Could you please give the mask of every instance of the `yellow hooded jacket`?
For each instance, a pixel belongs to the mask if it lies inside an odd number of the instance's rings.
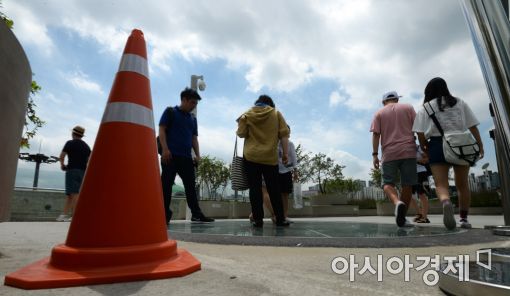
[[[238,124],[237,135],[242,138],[245,138],[244,143],[244,148],[243,152],[245,159],[251,162],[268,165],[278,165],[278,152],[277,147],[279,139],[289,137],[290,131],[284,118],[280,112],[269,106],[254,106],[238,118]]]

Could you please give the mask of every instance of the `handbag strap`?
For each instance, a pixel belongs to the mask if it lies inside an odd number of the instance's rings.
[[[237,139],[238,137],[236,133],[235,145],[234,150],[234,155],[233,153],[234,159],[237,155]]]
[[[433,109],[432,105],[428,101],[428,106],[430,109],[431,110],[429,114],[429,111],[425,105],[424,103],[424,107],[425,109],[430,118],[432,119],[438,130],[441,134],[444,139],[444,131],[441,126],[436,116],[435,117],[435,112]],[[476,162],[472,160],[465,158],[461,158],[464,160],[468,162],[470,166],[473,166]],[[463,157],[464,155],[462,148],[461,150],[460,148],[460,152]],[[447,141],[448,145],[450,145],[450,143],[445,139],[443,140]],[[475,152],[478,153],[479,153],[479,151]]]
[[[436,116],[435,117],[435,112],[430,102],[428,102],[428,106],[430,109],[431,110],[429,114],[429,111],[425,105],[424,103],[424,106],[425,110],[429,116],[433,121],[441,135],[442,136],[444,137],[444,131],[441,126]]]

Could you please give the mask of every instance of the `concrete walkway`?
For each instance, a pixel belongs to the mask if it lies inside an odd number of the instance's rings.
[[[393,275],[383,268],[383,282],[377,282],[377,276],[368,272],[363,275],[356,274],[355,282],[350,282],[348,272],[340,275],[333,272],[330,265],[334,258],[340,256],[348,258],[351,253],[360,265],[357,271],[364,265],[365,257],[370,257],[371,266],[376,269],[377,255],[382,255],[385,260],[394,256],[401,258],[410,254],[411,263],[419,264],[415,256],[456,256],[464,253],[474,258],[477,249],[491,247],[510,247],[510,240],[495,243],[419,248],[317,248],[245,246],[204,244],[177,241],[179,247],[189,251],[202,262],[202,270],[185,277],[181,278],[56,289],[28,291],[0,285],[0,295],[158,295],[223,295],[227,296],[274,295],[444,295],[437,286],[427,286],[422,279],[424,270],[418,271],[410,269],[410,282],[404,282],[404,272]],[[0,222],[0,275],[2,279],[7,274],[49,255],[52,247],[65,241],[69,223],[47,222]],[[380,223],[393,223],[392,217],[343,217],[341,218],[325,218],[320,220],[373,222]],[[470,219],[475,227],[504,223],[501,216],[474,216]],[[441,221],[439,216],[431,216],[431,221]],[[341,269],[342,264],[336,266]]]

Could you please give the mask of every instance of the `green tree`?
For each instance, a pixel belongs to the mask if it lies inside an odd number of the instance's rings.
[[[38,117],[36,113],[36,109],[37,105],[35,104],[34,97],[41,89],[41,88],[34,79],[31,84],[31,89],[29,99],[28,98],[27,110],[25,118],[25,130],[21,140],[20,145],[23,148],[29,148],[30,144],[29,142],[36,134],[38,129],[46,123]],[[12,30],[15,23],[2,12],[0,10],[0,17],[8,27]],[[0,0],[0,9],[2,6],[2,1]]]
[[[31,84],[31,89],[29,99],[28,98],[27,110],[25,118],[25,130],[21,140],[20,146],[23,148],[29,148],[30,144],[29,142],[36,134],[38,129],[46,123],[38,117],[36,113],[36,109],[37,105],[35,104],[34,97],[41,89],[41,88],[34,79]]]
[[[371,170],[370,174],[371,180],[376,186],[380,186],[382,183],[382,174],[381,169],[371,168]]]
[[[297,167],[298,175],[298,181],[302,184],[303,184],[311,180],[312,175],[311,174],[311,153],[304,150],[300,143],[296,148]]]
[[[209,197],[214,198],[218,196],[218,190],[221,189],[220,198],[221,199],[225,190],[230,174],[229,168],[227,166],[223,161],[216,158],[207,155],[202,157],[197,169],[197,180],[198,184],[207,190]]]
[[[355,192],[361,189],[361,185],[357,182],[351,178],[346,178],[348,179],[336,179],[329,181],[327,191],[328,193],[345,192]]]
[[[313,156],[310,161],[311,171],[311,180],[319,184],[319,192],[324,195],[327,191],[328,182],[332,180],[343,179],[342,169],[346,167],[335,163],[335,161],[329,157],[322,153],[320,153]]]
[[[7,17],[1,10],[0,13],[0,17],[5,23],[9,29],[11,29],[13,28],[13,24],[14,24],[12,20]],[[2,8],[2,1],[0,1],[0,8]]]

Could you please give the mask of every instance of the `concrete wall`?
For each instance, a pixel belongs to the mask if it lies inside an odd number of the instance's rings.
[[[10,211],[10,199],[14,188],[20,141],[23,130],[27,101],[31,85],[32,78],[32,74],[28,60],[20,44],[10,29],[6,26],[4,22],[0,20],[0,125],[1,129],[0,140],[0,222],[8,220]]]
[[[11,214],[10,221],[55,221],[56,217],[60,214],[63,208],[66,197],[64,191],[53,191],[33,190],[29,189],[25,190],[16,189],[13,193],[11,201]]]
[[[13,192],[11,202],[11,221],[54,221],[61,212],[63,208],[66,196],[63,191],[22,189],[17,188]],[[246,202],[224,201],[211,201],[203,200],[199,202],[202,210],[206,216],[221,219],[231,218],[242,219],[247,219],[251,211],[250,203]],[[357,216],[359,211],[358,206],[348,205],[311,205],[310,202],[305,202],[304,207],[300,209],[294,209],[290,204],[289,211],[289,217],[312,217],[335,216]],[[180,220],[185,219],[187,203],[185,198],[179,197],[173,197],[171,204],[174,220]],[[265,217],[270,218],[269,212],[265,209]]]
[[[59,214],[61,214],[65,202],[66,196],[64,191],[46,190],[18,189],[13,191],[11,201],[11,212],[10,221],[55,221]],[[173,219],[185,219],[186,200],[182,198],[176,198],[174,197],[171,204],[171,208],[174,213]]]
[[[11,221],[54,221],[61,212],[63,208],[65,200],[65,196],[64,191],[21,189],[15,189],[13,193],[11,201]],[[333,217],[344,216],[359,216],[369,215],[390,216],[394,216],[394,205],[388,202],[380,203],[377,204],[377,209],[371,209],[365,210],[353,205],[311,205],[310,202],[305,202],[304,207],[300,209],[294,209],[290,204],[289,211],[289,217],[322,217],[329,216]],[[242,219],[247,219],[251,211],[250,203],[246,202],[224,201],[199,201],[201,208],[206,216],[223,219],[227,218]],[[179,197],[173,197],[171,205],[174,220],[180,220],[185,219],[187,203],[185,198]],[[475,215],[500,215],[504,210],[500,207],[494,207],[492,208],[470,208],[470,214]],[[436,201],[431,201],[429,214],[442,214],[442,206]],[[415,214],[414,209],[410,209],[407,215],[411,216]],[[265,218],[271,217],[265,209]],[[456,211],[458,214],[458,207]]]

